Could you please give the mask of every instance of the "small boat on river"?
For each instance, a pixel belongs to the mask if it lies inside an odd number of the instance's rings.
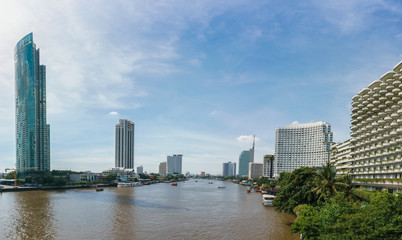
[[[262,195],[262,202],[264,206],[274,206],[272,205],[272,201],[273,201],[275,197],[274,195],[273,195],[266,194]]]
[[[177,184],[178,183],[174,182],[170,185],[175,186],[177,186]]]
[[[98,192],[99,191],[104,191],[103,187],[96,187],[96,191]]]

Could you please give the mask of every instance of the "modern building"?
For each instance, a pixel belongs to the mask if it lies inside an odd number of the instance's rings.
[[[300,124],[292,124],[285,127],[276,129],[275,154],[274,176],[278,177],[281,172],[291,172],[294,170],[303,166],[308,166],[321,167],[325,162],[329,161],[329,153],[331,146],[333,136],[330,124],[323,121],[319,122]]]
[[[263,161],[263,175],[264,177],[273,178],[274,176],[274,155],[265,155]]]
[[[165,176],[167,171],[166,164],[167,166],[167,162],[161,162],[159,165],[159,173],[161,176]]]
[[[377,80],[373,81],[367,88],[363,88],[359,93],[352,98],[351,131],[351,146],[352,144],[351,158],[349,162],[349,172],[356,181],[360,179],[361,185],[366,185],[373,188],[376,187],[393,189],[397,191],[402,191],[402,183],[394,180],[402,178],[402,93],[401,89],[402,71],[402,61],[395,66],[393,70],[386,73]]]
[[[20,173],[28,169],[34,169],[44,171],[50,171],[50,126],[46,120],[46,65],[40,65],[40,52],[33,40],[33,33],[30,33],[21,39],[17,44],[14,50],[15,70],[15,95],[16,117],[16,168]]]
[[[115,127],[115,166],[116,168],[120,167],[128,169],[134,169],[134,127],[135,127],[133,122],[125,119],[120,119],[118,123]]]
[[[167,157],[167,174],[181,174],[182,172],[182,154],[176,154],[178,155],[168,156]]]
[[[137,167],[137,174],[141,174],[139,173],[143,174],[144,173],[142,164],[141,166]]]
[[[330,157],[331,164],[336,167],[336,171],[338,175],[343,175],[348,173],[350,169],[351,155],[352,146],[351,143],[350,139],[344,142],[336,143],[331,146]]]
[[[239,157],[239,176],[242,177],[248,176],[249,168],[249,164],[250,162],[254,162],[254,158],[255,142],[255,136],[254,138],[253,145],[251,149],[247,151],[242,151]]]
[[[263,164],[261,163],[257,163],[251,162],[249,163],[249,167],[248,178],[251,179],[258,178],[262,176],[263,174]]]
[[[233,163],[229,161],[228,163],[223,163],[222,176],[236,176],[236,163]]]

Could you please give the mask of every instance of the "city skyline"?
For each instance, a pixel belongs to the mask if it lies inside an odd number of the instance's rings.
[[[262,163],[264,155],[275,153],[275,129],[296,122],[325,121],[331,123],[335,142],[345,141],[349,138],[352,97],[402,59],[401,3],[397,1],[369,1],[328,2],[312,1],[300,3],[290,2],[240,1],[224,3],[206,1],[189,5],[186,1],[162,2],[141,2],[105,1],[95,5],[90,2],[70,1],[47,2],[36,12],[37,1],[17,2],[2,1],[0,12],[0,64],[0,136],[0,169],[15,167],[15,112],[13,48],[18,41],[30,32],[34,33],[36,42],[41,48],[41,61],[47,65],[47,121],[52,124],[51,139],[51,169],[91,170],[98,172],[114,166],[114,126],[118,119],[130,119],[137,124],[136,135],[135,168],[142,164],[147,172],[158,172],[158,166],[170,153],[179,152],[184,154],[183,171],[217,174],[221,172],[223,162],[238,162],[239,153],[250,146],[254,132],[258,136],[254,162]]]

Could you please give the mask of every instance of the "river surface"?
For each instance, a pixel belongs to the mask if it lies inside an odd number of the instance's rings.
[[[115,188],[107,188],[102,192],[97,192],[93,189],[50,191],[8,192],[0,194],[0,239],[152,239],[242,239],[251,240],[266,239],[281,240],[298,239],[298,235],[290,233],[290,225],[295,217],[285,214],[276,212],[273,207],[263,207],[260,193],[247,193],[245,187],[227,182],[215,181],[209,185],[207,180],[191,180],[183,183],[179,182],[177,187],[164,183],[137,187]],[[225,186],[219,190],[217,186]]]

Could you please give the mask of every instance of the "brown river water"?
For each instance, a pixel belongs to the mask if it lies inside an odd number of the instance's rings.
[[[294,217],[286,214],[276,212],[273,207],[263,207],[260,193],[247,193],[245,187],[232,183],[215,181],[209,185],[207,180],[197,180],[192,179],[175,187],[165,183],[137,187],[115,188],[107,188],[102,192],[97,192],[93,189],[50,191],[8,192],[0,194],[0,239],[153,239],[244,239],[248,240],[269,239],[278,240],[299,239],[299,235],[290,233],[290,224],[294,221]],[[226,187],[218,189],[218,185]]]

